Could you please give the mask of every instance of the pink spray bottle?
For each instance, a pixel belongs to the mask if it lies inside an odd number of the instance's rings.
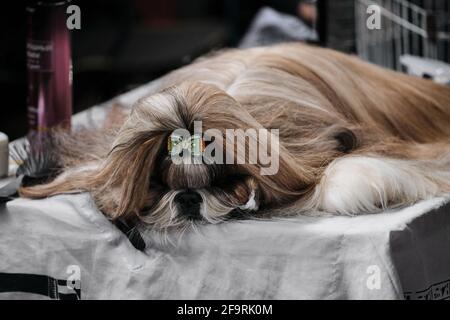
[[[40,1],[31,1],[26,8],[28,24],[26,48],[27,52],[27,67],[28,85],[27,108],[28,122],[30,133],[42,133],[55,126],[61,126],[69,129],[72,112],[72,66],[71,55],[70,32],[66,26],[67,10],[70,0],[42,0]]]

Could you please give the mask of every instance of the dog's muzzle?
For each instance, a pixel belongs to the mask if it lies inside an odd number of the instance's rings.
[[[180,214],[190,220],[197,220],[201,219],[200,208],[202,202],[202,198],[199,193],[191,190],[187,190],[179,193],[175,196],[174,200],[178,208]]]

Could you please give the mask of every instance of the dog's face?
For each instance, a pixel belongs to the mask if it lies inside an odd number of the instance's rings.
[[[99,155],[90,157],[89,165],[84,165],[65,172],[49,184],[26,191],[49,195],[83,189],[90,191],[99,209],[113,219],[137,219],[156,229],[181,228],[202,222],[215,223],[232,218],[246,216],[260,216],[265,213],[281,210],[283,215],[288,215],[288,209],[308,208],[308,197],[315,193],[315,187],[320,179],[320,171],[336,157],[351,150],[355,144],[350,131],[332,125],[335,118],[327,121],[324,115],[317,116],[295,105],[285,108],[286,100],[271,97],[267,100],[261,99],[253,103],[256,109],[246,104],[245,108],[236,100],[215,86],[194,82],[186,82],[142,99],[135,104],[130,114],[117,132],[112,147],[106,155],[101,151]]]
[[[202,163],[192,164],[175,163],[168,153],[161,151],[160,159],[157,163],[150,180],[148,202],[144,211],[142,211],[144,221],[167,226],[183,225],[189,222],[199,223],[203,222],[216,223],[236,214],[251,213],[258,209],[258,191],[250,176],[231,165],[213,163],[209,164]]]
[[[102,188],[97,202],[115,217],[131,215],[137,216],[144,222],[158,228],[183,227],[193,222],[198,223],[204,222],[215,223],[231,217],[251,215],[261,209],[277,209],[285,207],[303,198],[314,189],[318,176],[313,168],[323,164],[337,154],[338,140],[329,130],[312,137],[310,133],[290,126],[289,120],[279,115],[275,128],[287,128],[283,134],[289,138],[294,149],[289,151],[279,140],[278,131],[268,127],[264,119],[274,119],[271,113],[257,119],[228,94],[214,86],[193,82],[171,87],[159,93],[140,100],[134,107],[129,117],[119,131],[113,147],[100,174],[101,178],[107,180],[106,186]],[[302,136],[309,137],[311,142],[301,142]],[[105,188],[111,190],[105,198]],[[302,154],[300,158],[293,151]]]
[[[117,215],[133,213],[146,223],[162,228],[183,226],[192,222],[206,222],[213,223],[221,221],[232,215],[252,212],[258,209],[260,198],[260,191],[252,173],[257,169],[249,165],[228,164],[209,158],[202,158],[198,161],[185,148],[167,147],[178,129],[193,135],[194,125],[201,121],[202,130],[213,129],[214,138],[206,132],[196,143],[205,144],[206,149],[214,147],[212,155],[222,152],[226,156],[226,129],[243,128],[258,124],[249,114],[244,112],[231,97],[213,87],[205,85],[185,85],[170,88],[162,92],[139,101],[118,133],[115,143],[103,169],[105,177],[109,175],[109,187],[117,197],[110,199],[115,203]],[[182,161],[176,161],[175,156],[182,156]],[[192,142],[187,138],[189,147]],[[248,138],[244,144],[250,142]]]

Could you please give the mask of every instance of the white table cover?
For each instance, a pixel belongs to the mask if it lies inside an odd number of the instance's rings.
[[[59,280],[59,293],[72,292],[73,284],[80,284],[79,298],[84,299],[401,299],[450,299],[450,198],[438,198],[420,202],[412,206],[379,214],[354,217],[300,217],[288,219],[276,219],[265,221],[238,221],[200,227],[198,232],[186,232],[181,236],[171,235],[172,243],[161,243],[152,233],[146,234],[147,247],[143,253],[133,247],[126,236],[98,211],[87,193],[69,195],[62,195],[40,200],[17,199],[0,206],[0,273],[16,273],[42,275]],[[110,102],[74,116],[74,124],[101,124]],[[137,99],[153,91],[158,82],[153,82],[114,99],[127,108]],[[49,298],[43,295],[17,292],[0,292],[0,299],[15,298]],[[70,280],[67,288],[65,280]]]

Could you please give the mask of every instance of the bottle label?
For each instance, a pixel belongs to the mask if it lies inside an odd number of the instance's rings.
[[[27,42],[27,68],[31,71],[51,72],[51,57],[53,50],[53,43],[46,41],[41,41],[29,39]]]

